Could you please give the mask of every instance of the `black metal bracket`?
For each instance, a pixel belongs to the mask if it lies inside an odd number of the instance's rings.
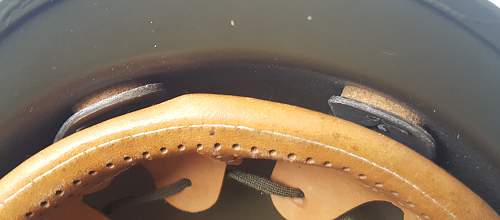
[[[74,113],[71,117],[66,120],[57,133],[54,139],[54,143],[58,141],[68,135],[75,132],[82,124],[94,118],[107,112],[135,101],[139,101],[140,100],[156,94],[161,94],[165,89],[164,85],[160,83],[153,83],[140,86],[103,99]]]
[[[434,160],[436,155],[435,142],[432,136],[420,126],[412,124],[402,118],[391,113],[352,99],[340,96],[332,96],[328,101],[332,114],[338,117],[366,127],[383,134],[411,148],[415,151],[429,159]]]

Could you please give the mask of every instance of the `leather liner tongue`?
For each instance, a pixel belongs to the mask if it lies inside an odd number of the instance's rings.
[[[272,180],[280,183],[299,188],[304,192],[305,196],[303,199],[294,199],[272,195],[271,198],[275,207],[282,216],[287,219],[335,219],[350,210],[358,206],[371,201],[384,200],[391,202],[386,197],[379,193],[377,188],[372,188],[372,190],[366,190],[366,187],[361,184],[340,171],[313,166],[283,161],[277,161],[272,176]],[[404,214],[404,220],[418,219],[416,215],[402,207]]]
[[[214,205],[217,200],[220,193],[225,172],[226,163],[193,152],[173,157],[158,159],[145,162],[144,165],[153,177],[155,184],[157,188],[162,188],[171,184],[183,178],[191,179],[192,186],[186,188],[180,192],[164,199],[171,205],[181,210],[189,212],[200,212],[208,209]]]

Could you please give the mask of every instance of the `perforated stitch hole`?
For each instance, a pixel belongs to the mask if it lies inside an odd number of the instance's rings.
[[[112,163],[110,162],[105,165],[105,166],[110,169],[114,168],[115,165]]]
[[[42,201],[41,203],[40,201],[40,206],[43,208],[48,208],[50,206],[48,201]]]
[[[296,159],[297,156],[293,153],[291,153],[287,155],[288,160],[292,161]]]
[[[142,153],[143,158],[149,160],[151,159],[151,156],[149,152],[147,151],[146,151]]]
[[[367,176],[364,174],[359,174],[358,177],[359,179],[363,180],[367,179]]]
[[[168,153],[168,149],[166,147],[162,147],[159,149],[161,154],[165,154]]]
[[[78,179],[76,179],[72,181],[73,185],[81,185],[82,181]]]
[[[421,217],[425,219],[430,219],[430,217],[429,216],[425,214],[421,214]]]
[[[277,156],[277,151],[275,150],[269,150],[269,152],[268,152],[270,156],[274,157]]]
[[[187,148],[183,145],[182,144],[178,145],[178,147],[177,147],[179,151],[183,151]]]
[[[326,161],[322,164],[326,167],[332,167],[333,166],[331,162],[327,161]]]
[[[61,189],[57,190],[55,192],[56,197],[57,196],[63,196],[64,195],[64,191]]]
[[[220,143],[215,143],[214,146],[214,150],[217,151],[221,150],[222,146]]]
[[[308,157],[305,162],[308,164],[314,164],[315,162],[313,158],[309,157]]]
[[[342,167],[342,170],[345,172],[349,172],[352,170],[348,167]]]
[[[250,150],[252,154],[257,154],[259,151],[257,147],[256,146],[252,146]]]
[[[379,188],[383,188],[384,185],[381,183],[375,183],[375,185],[374,183],[375,187]]]
[[[34,216],[34,213],[32,212],[27,212],[26,214],[25,212],[25,217],[30,218]]]
[[[241,146],[238,144],[233,144],[232,147],[233,150],[237,150],[237,151],[241,149]]]
[[[197,148],[197,151],[199,151],[203,150],[204,147],[203,144],[200,143],[195,146],[197,146],[196,150]]]
[[[97,175],[97,171],[92,170],[88,172],[89,175],[93,176]]]
[[[131,162],[132,161],[132,157],[128,156],[124,156],[123,159],[123,160],[127,162]]]

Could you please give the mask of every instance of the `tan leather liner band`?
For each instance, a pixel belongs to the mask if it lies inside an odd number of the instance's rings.
[[[164,158],[195,151],[222,159],[231,159],[237,157],[264,158],[296,162],[349,171],[349,176],[369,185],[383,184],[381,192],[390,199],[407,205],[410,210],[422,218],[439,219],[497,219],[497,215],[487,204],[460,182],[426,159],[393,140],[357,125],[328,115],[292,106],[248,98],[228,96],[199,94],[182,96],[158,105],[112,119],[74,134],[48,147],[26,161],[0,180],[0,219],[20,219],[43,216],[43,210],[85,193],[88,186],[95,185],[104,179],[117,174],[136,163],[149,159]]]

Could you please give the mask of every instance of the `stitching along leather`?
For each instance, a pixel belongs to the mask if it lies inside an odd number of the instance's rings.
[[[239,129],[249,131],[255,133],[259,133],[282,137],[297,142],[302,142],[323,147],[349,156],[363,162],[395,177],[417,191],[445,212],[451,218],[456,219],[456,215],[442,204],[409,180],[401,176],[395,172],[366,158],[339,148],[316,141],[302,138],[288,134],[267,130],[259,130],[244,126],[220,124],[194,124],[196,125],[177,126],[173,126],[135,134],[111,140],[88,149],[73,156],[40,175],[31,182],[27,184],[9,196],[3,201],[0,204],[1,207],[9,203],[15,196],[31,187],[31,186],[58,169],[69,163],[73,160],[82,156],[90,153],[100,148],[103,148],[122,141],[126,139],[132,139],[152,134],[156,134],[161,132],[189,128],[226,128],[238,130]],[[331,163],[325,162],[324,167],[331,167]]]

